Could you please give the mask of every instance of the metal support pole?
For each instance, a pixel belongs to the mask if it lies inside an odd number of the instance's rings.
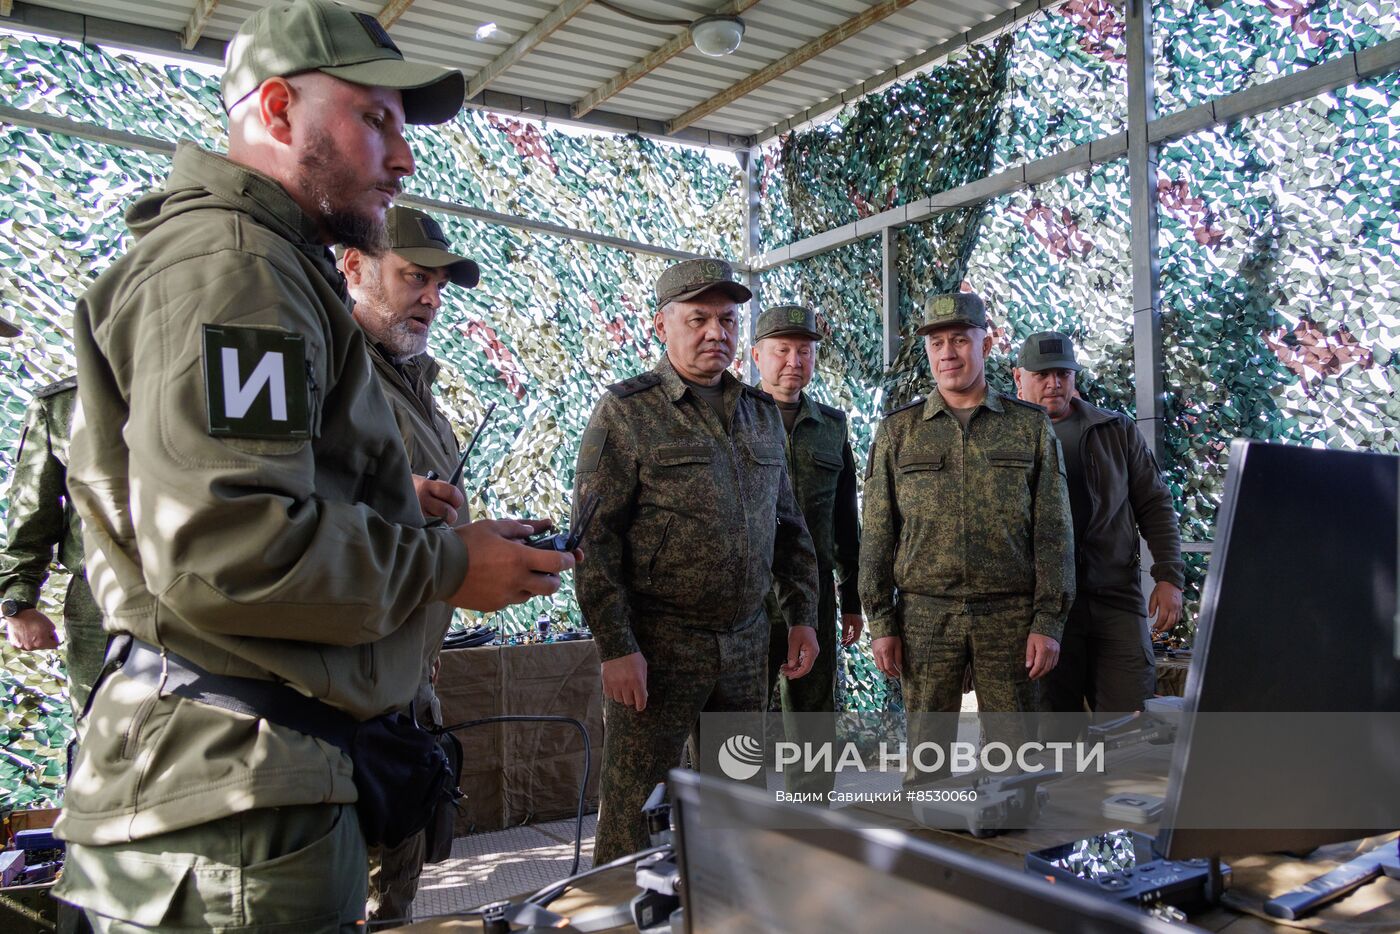
[[[1127,79],[1128,113],[1127,135],[1130,207],[1134,369],[1137,426],[1160,465],[1163,461],[1164,388],[1159,281],[1157,190],[1157,149],[1150,139],[1149,125],[1154,118],[1154,57],[1151,23],[1151,0],[1127,0]],[[1145,541],[1140,541],[1139,548],[1143,558],[1140,574],[1144,594],[1150,594],[1155,584],[1149,572],[1153,562]]]
[[[1164,413],[1164,390],[1159,283],[1157,193],[1157,148],[1150,142],[1148,126],[1154,117],[1153,58],[1150,0],[1127,0],[1127,32],[1128,156],[1130,200],[1133,330],[1137,424],[1160,464],[1163,456],[1162,424]]]
[[[891,368],[900,350],[901,340],[899,315],[900,289],[898,272],[899,252],[898,229],[893,227],[886,227],[881,230],[882,294],[881,310],[883,358],[883,367],[886,372]]]
[[[758,147],[736,153],[743,173],[745,213],[744,222],[744,255],[747,283],[753,294],[744,323],[746,338],[744,345],[747,356],[743,364],[743,371],[748,382],[756,384],[758,379],[757,367],[747,348],[752,348],[757,318],[762,309],[761,290],[762,273],[752,270],[752,264],[760,249],[761,202],[760,198],[759,167],[762,156]]]

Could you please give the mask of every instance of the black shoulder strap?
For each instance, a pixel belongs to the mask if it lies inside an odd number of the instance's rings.
[[[77,377],[75,375],[49,384],[37,390],[34,394],[36,398],[46,398],[77,387]]]
[[[648,372],[624,381],[613,384],[607,387],[609,391],[621,398],[623,398],[661,384],[661,377],[653,372]]]
[[[919,397],[910,402],[896,408],[887,413],[883,418],[889,418],[898,413],[923,405],[927,400],[923,397]]]
[[[124,675],[178,696],[245,715],[261,718],[333,744],[349,753],[358,723],[352,717],[322,702],[306,696],[287,685],[265,680],[213,674],[176,654],[133,638],[121,670]]]

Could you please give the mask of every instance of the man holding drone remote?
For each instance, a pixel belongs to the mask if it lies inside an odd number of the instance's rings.
[[[354,318],[366,335],[372,367],[393,413],[409,459],[414,485],[425,516],[442,518],[449,526],[468,519],[463,488],[453,480],[460,457],[459,444],[450,422],[433,397],[432,387],[440,367],[428,351],[428,336],[442,304],[442,292],[449,284],[472,289],[481,278],[478,263],[454,253],[441,227],[429,214],[397,205],[386,212],[388,250],[377,255],[352,247],[345,248],[338,263],[346,278]],[[425,834],[421,831],[395,847],[370,848],[368,922],[390,927],[410,917],[425,858]],[[431,682],[442,644],[434,643],[424,663],[423,678],[413,705],[418,718],[442,726],[441,709]],[[447,628],[454,608],[441,602],[428,608],[436,632]]]

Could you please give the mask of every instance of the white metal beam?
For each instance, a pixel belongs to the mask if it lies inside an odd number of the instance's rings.
[[[565,0],[469,80],[466,95],[469,99],[483,91],[490,83],[515,64],[586,7],[592,0]]]
[[[1130,256],[1132,283],[1134,374],[1137,425],[1160,464],[1163,456],[1164,384],[1160,305],[1158,243],[1157,146],[1152,142],[1149,127],[1156,113],[1153,77],[1152,14],[1149,0],[1127,0],[1127,69],[1129,210],[1130,216]]]
[[[898,270],[899,256],[899,233],[896,227],[886,227],[881,230],[882,293],[881,304],[883,367],[886,372],[891,368],[898,355],[902,341],[899,316],[900,298],[900,283]]]

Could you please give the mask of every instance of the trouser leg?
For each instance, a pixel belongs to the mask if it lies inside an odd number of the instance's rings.
[[[425,860],[425,834],[419,831],[395,847],[370,847],[369,862],[367,916],[371,930],[399,926],[412,920],[412,907],[418,888]]]
[[[1152,653],[1150,635],[1146,618],[1140,614],[1120,607],[1093,600],[1093,614],[1090,638],[1093,670],[1092,691],[1089,696],[1094,711],[1109,715],[1130,713],[1141,710],[1146,699],[1152,696],[1155,690],[1155,660]]]
[[[96,932],[215,930],[227,932],[361,930],[366,896],[366,849],[353,805],[305,805],[248,811],[200,825],[127,843],[104,846],[69,845],[57,897],[84,908]]]
[[[923,744],[933,744],[947,754],[957,734],[957,714],[961,707],[961,689],[964,672],[970,656],[969,626],[971,618],[965,614],[945,611],[916,611],[909,609],[901,614],[903,661],[901,683],[906,709],[909,752],[905,783],[933,781],[951,775],[951,765],[945,754],[940,767],[926,771],[916,770],[916,749]],[[935,764],[930,756],[924,761]]]
[[[608,699],[604,706],[605,729],[600,784],[600,806],[594,854],[595,866],[646,848],[650,840],[641,810],[656,784],[665,781],[668,771],[679,766],[684,745],[718,678],[718,658],[713,634],[668,627],[660,633],[636,633],[647,668],[648,701],[642,712]],[[761,691],[763,663],[761,656],[756,663]]]
[[[1031,681],[1026,664],[1026,652],[1031,623],[1031,613],[1028,607],[1025,611],[1017,610],[1000,611],[974,617],[971,627],[972,660],[982,732],[986,741],[1006,743],[1014,752],[1029,739],[1030,718],[1041,710],[1039,683]]]

